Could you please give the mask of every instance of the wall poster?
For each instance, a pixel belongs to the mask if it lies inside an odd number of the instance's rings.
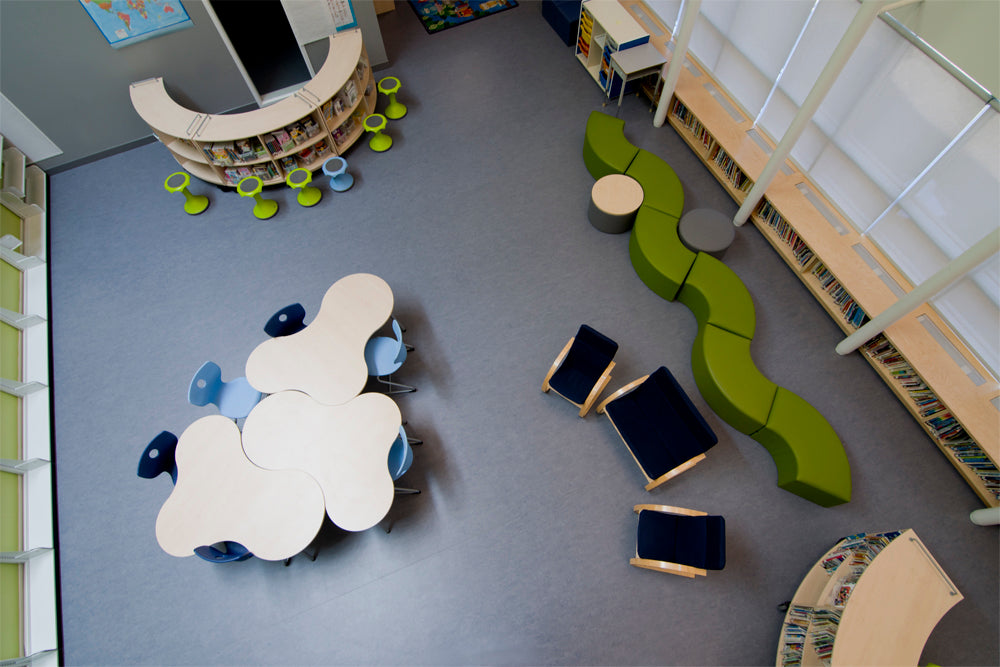
[[[136,42],[166,34],[192,25],[192,21],[179,0],[78,0],[112,48],[120,48]]]

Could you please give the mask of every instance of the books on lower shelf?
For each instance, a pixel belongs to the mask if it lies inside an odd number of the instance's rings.
[[[955,418],[951,411],[943,404],[933,390],[929,388],[912,366],[896,349],[883,333],[861,346],[864,353],[887,370],[892,379],[904,389],[916,407],[921,420],[937,443],[952,455],[955,460],[980,480],[988,493],[1000,501],[1000,469]]]

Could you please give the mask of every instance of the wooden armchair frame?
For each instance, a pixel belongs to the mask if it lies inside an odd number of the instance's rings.
[[[641,558],[637,556],[631,558],[629,562],[634,566],[655,571],[673,574],[693,579],[698,575],[707,577],[707,570],[686,565],[658,560]],[[671,506],[654,504],[639,504],[634,506],[634,511],[637,515],[641,510],[647,510],[691,516],[705,516],[707,512]]]
[[[610,381],[611,377],[611,370],[615,367],[615,362],[611,360],[586,399],[583,403],[577,403],[567,398],[556,390],[555,392],[574,405],[580,408],[579,414],[581,418],[586,416],[596,401],[598,397],[604,390]],[[551,366],[542,383],[542,392],[547,393],[551,390],[550,381],[552,377],[562,364],[575,341],[575,337],[571,337]]]
[[[611,416],[607,415],[610,422],[619,436],[626,445],[626,447],[647,480],[645,490],[650,491],[691,468],[706,458],[706,454],[700,454],[654,479],[648,475],[627,443]],[[648,374],[627,384],[616,391],[600,403],[596,410],[596,414],[606,414],[606,406],[611,402],[623,396],[641,385],[649,376]]]

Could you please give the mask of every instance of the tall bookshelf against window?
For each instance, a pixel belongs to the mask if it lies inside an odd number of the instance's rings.
[[[1000,505],[995,473],[1000,457],[1000,384],[929,303],[922,305],[860,351],[987,507]],[[874,314],[881,313],[913,287],[870,240],[861,236],[831,202],[796,166],[786,161],[749,219],[843,331],[851,334]],[[774,144],[690,53],[681,68],[666,120],[737,203],[742,204],[773,150]],[[640,0],[622,0],[621,4],[637,19],[656,21],[658,31],[669,36],[668,30]],[[655,47],[668,56],[662,40],[652,40]]]

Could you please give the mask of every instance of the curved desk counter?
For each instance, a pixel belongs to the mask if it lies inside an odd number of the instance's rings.
[[[171,98],[161,76],[130,84],[130,95],[135,110],[185,170],[204,180],[221,185],[234,185],[235,181],[227,178],[226,169],[247,169],[251,172],[243,175],[259,175],[267,185],[282,182],[293,161],[298,166],[318,170],[326,158],[343,152],[362,135],[361,118],[374,110],[377,96],[360,29],[330,36],[327,58],[317,75],[293,94],[269,106],[248,112],[231,114],[205,114],[181,106]],[[214,161],[209,155],[215,145],[246,140],[262,147],[253,157],[230,159],[225,164]],[[309,118],[319,130],[290,146],[275,145],[269,135]],[[275,173],[266,176],[259,172],[268,168]]]

